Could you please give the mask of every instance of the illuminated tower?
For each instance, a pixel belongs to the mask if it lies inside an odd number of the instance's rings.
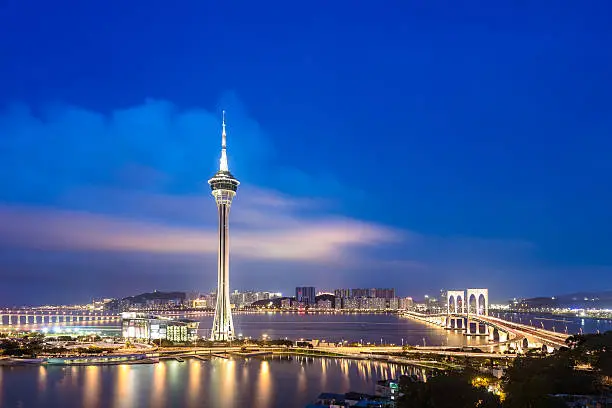
[[[218,280],[216,305],[211,337],[212,341],[226,341],[234,338],[234,327],[230,308],[229,285],[229,214],[232,201],[238,188],[239,182],[229,171],[227,162],[225,112],[223,110],[222,133],[222,146],[219,171],[208,181],[217,205],[218,213]]]

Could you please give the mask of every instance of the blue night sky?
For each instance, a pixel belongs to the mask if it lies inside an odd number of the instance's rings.
[[[0,0],[0,304],[78,302],[104,296],[124,296],[147,290],[210,290],[216,286],[216,210],[206,182],[218,167],[221,109],[227,110],[230,169],[243,183],[232,208],[232,288],[290,291],[298,284],[323,288],[396,286],[399,294],[418,297],[446,288],[489,287],[492,299],[556,294],[581,290],[612,289],[612,74],[612,4],[608,1],[575,2],[474,1],[462,3],[448,0],[363,2],[345,1],[276,2],[144,1],[68,1]]]

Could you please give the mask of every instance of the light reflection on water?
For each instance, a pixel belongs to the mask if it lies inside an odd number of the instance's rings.
[[[163,364],[159,363],[161,364],[156,364],[152,370],[153,372],[153,383],[151,396],[152,408],[160,408],[166,406],[165,392],[167,364]]]
[[[100,373],[101,367],[95,366],[91,366],[83,368],[85,379],[83,394],[83,401],[84,405],[93,408],[100,407],[100,388],[101,384]],[[45,374],[45,382],[46,380],[46,368],[41,366],[40,369],[41,375],[44,370]]]
[[[397,377],[402,374],[422,374],[420,369],[383,362],[326,358],[287,357],[281,358],[276,357],[265,359],[213,359],[209,361],[187,360],[183,363],[167,361],[152,365],[133,365],[74,367],[67,368],[54,366],[42,367],[27,366],[17,367],[0,367],[0,406],[38,406],[43,402],[46,407],[84,408],[107,407],[170,407],[174,406],[197,407],[248,407],[260,408],[293,406],[300,407],[312,402],[320,392],[343,392],[352,391],[373,393],[375,380]]]
[[[134,383],[133,372],[135,371],[131,369],[137,366],[119,365],[115,371],[116,375],[114,398],[112,406],[116,408],[125,408],[133,406],[133,390],[138,385]],[[85,388],[86,395],[90,391]],[[80,367],[73,367],[78,370]]]
[[[260,366],[256,398],[255,399],[256,404],[255,405],[256,408],[265,408],[269,406],[272,395],[274,391],[273,386],[275,385],[271,382],[270,365],[268,361],[262,361]]]

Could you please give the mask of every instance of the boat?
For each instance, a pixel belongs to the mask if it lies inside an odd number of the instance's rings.
[[[0,360],[0,365],[22,365],[43,364],[46,360],[42,358],[5,358]]]

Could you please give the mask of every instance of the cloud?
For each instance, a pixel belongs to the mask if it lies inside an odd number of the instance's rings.
[[[144,104],[103,114],[72,106],[56,105],[36,113],[24,106],[14,105],[0,117],[0,134],[11,135],[0,139],[0,172],[6,176],[0,179],[0,200],[6,203],[0,209],[0,235],[4,245],[60,250],[101,250],[184,254],[213,253],[217,250],[215,206],[206,181],[218,164],[220,137],[219,114],[201,109],[181,110],[168,101],[148,100]],[[387,227],[326,213],[323,200],[297,197],[257,186],[258,171],[269,170],[270,144],[257,123],[248,117],[238,100],[231,96],[224,98],[228,114],[230,167],[244,181],[232,210],[232,248],[235,256],[247,259],[289,260],[311,262],[330,262],[349,258],[352,248],[397,242],[401,234]]]
[[[220,137],[219,114],[202,109],[180,109],[167,101],[147,100],[144,104],[130,108],[120,109],[104,114],[69,105],[57,105],[35,112],[23,105],[12,105],[0,115],[0,200],[15,202],[53,203],[58,196],[77,186],[93,186],[120,187],[140,190],[181,193],[201,191],[202,185],[218,164]],[[257,124],[246,115],[235,99],[229,99],[236,106],[228,106],[228,121],[230,165],[245,181],[253,182],[267,157],[269,143]]]
[[[117,251],[186,254],[217,253],[217,232],[214,223],[215,206],[212,197],[185,197],[140,193],[89,190],[88,197],[94,202],[103,201],[109,211],[91,212],[43,207],[0,206],[0,243],[4,246],[51,250]],[[253,197],[245,199],[245,210],[237,210],[231,233],[231,243],[234,256],[245,259],[258,259],[309,262],[341,262],[354,247],[378,245],[400,241],[402,233],[379,225],[331,215],[305,218],[295,210],[302,207],[300,202],[268,191],[252,189]],[[122,216],[113,215],[121,208],[130,210]],[[171,218],[177,215],[183,216],[182,225]]]

